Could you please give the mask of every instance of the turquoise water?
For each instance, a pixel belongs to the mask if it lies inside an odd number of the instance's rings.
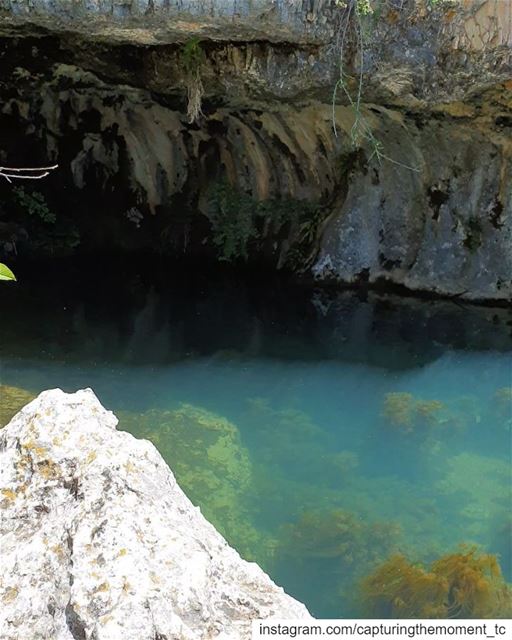
[[[143,277],[133,276],[119,289],[110,282],[78,291],[68,278],[56,278],[48,292],[36,280],[8,290],[0,335],[0,383],[35,391],[58,386],[70,391],[89,385],[120,418],[120,427],[152,440],[172,467],[184,489],[245,558],[257,560],[286,591],[304,601],[313,613],[324,618],[361,615],[360,581],[394,553],[405,554],[413,563],[428,563],[469,543],[498,556],[505,578],[512,581],[511,360],[510,316],[508,311],[376,295],[330,294],[289,285],[242,281],[223,274],[213,283],[194,280],[189,286],[160,283],[148,286]]]

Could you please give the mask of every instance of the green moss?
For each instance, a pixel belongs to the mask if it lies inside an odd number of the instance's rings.
[[[206,58],[205,53],[201,45],[200,39],[196,37],[193,37],[184,44],[181,51],[181,58],[184,68],[188,75],[194,75],[199,71]]]
[[[185,71],[187,90],[187,97],[188,101],[187,108],[187,114],[190,123],[197,121],[203,115],[202,110],[202,101],[204,93],[204,89],[201,77],[202,67],[206,61],[206,56],[204,51],[198,38],[192,38],[184,44],[181,53],[181,62]]]

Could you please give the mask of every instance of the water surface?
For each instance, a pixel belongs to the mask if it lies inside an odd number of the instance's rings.
[[[245,558],[258,561],[289,593],[304,601],[316,616],[335,617],[361,615],[360,580],[393,554],[402,553],[415,562],[427,563],[466,544],[476,544],[484,551],[498,555],[506,579],[512,580],[511,522],[511,324],[508,310],[356,292],[333,293],[260,277],[243,277],[227,271],[217,274],[177,273],[169,275],[113,265],[108,271],[39,270],[3,292],[0,338],[0,383],[33,391],[59,386],[69,392],[88,385],[120,419],[120,427],[154,442],[190,497]]]

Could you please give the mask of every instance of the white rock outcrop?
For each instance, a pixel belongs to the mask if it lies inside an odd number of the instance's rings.
[[[116,430],[117,418],[103,407],[90,389],[70,394],[54,390],[44,392],[14,417],[0,433],[0,639],[5,640],[182,640],[249,638],[252,618],[309,618],[306,607],[283,592],[256,564],[244,562],[185,495],[153,444]]]

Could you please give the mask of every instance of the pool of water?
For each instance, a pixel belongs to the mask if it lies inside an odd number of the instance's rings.
[[[332,293],[279,281],[232,274],[149,273],[116,265],[107,270],[40,270],[2,292],[2,321],[0,325],[0,384],[36,391],[57,386],[69,391],[91,386],[105,406],[117,412],[121,428],[153,441],[168,462],[185,491],[244,557],[257,561],[288,592],[305,602],[315,616],[335,618],[368,614],[361,585],[384,561],[401,553],[417,567],[474,544],[484,553],[496,554],[506,580],[512,580],[512,519],[511,436],[512,418],[511,319],[509,310],[356,292]]]

